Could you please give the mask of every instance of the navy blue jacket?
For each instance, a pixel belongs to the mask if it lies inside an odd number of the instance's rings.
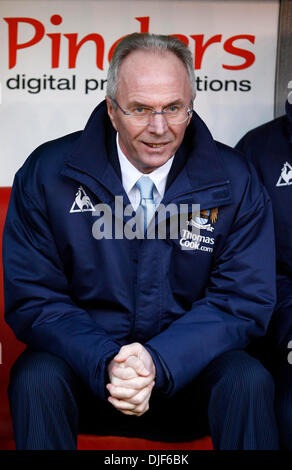
[[[165,393],[172,394],[193,380],[212,359],[228,350],[245,348],[252,338],[264,335],[275,303],[274,245],[271,203],[254,171],[240,154],[226,146],[214,141],[205,125],[195,113],[188,127],[169,174],[163,204],[201,204],[201,210],[209,210],[208,230],[201,230],[201,237],[192,250],[183,250],[181,244],[184,237],[159,239],[97,239],[93,237],[94,212],[76,209],[76,195],[81,186],[90,202],[88,207],[101,203],[109,204],[114,209],[114,195],[124,195],[125,205],[129,202],[122,186],[114,133],[103,102],[94,110],[84,131],[75,133],[45,144],[36,149],[15,176],[4,233],[5,300],[6,320],[20,340],[35,348],[47,351],[64,358],[99,398],[105,398],[104,381],[107,363],[122,345],[137,341],[147,347],[168,378]]]
[[[237,144],[236,148],[244,153],[255,166],[259,175],[269,194],[273,207],[276,238],[277,276],[277,303],[270,327],[269,336],[280,348],[283,352],[287,350],[288,343],[292,338],[292,219],[291,215],[292,201],[292,105],[286,101],[286,115],[282,116],[256,128],[247,133]]]

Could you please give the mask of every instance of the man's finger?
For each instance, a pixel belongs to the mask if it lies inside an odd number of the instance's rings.
[[[130,367],[135,370],[138,374],[143,376],[147,376],[151,373],[150,372],[145,366],[142,361],[138,357],[134,356],[130,356],[125,362],[125,365]]]
[[[149,400],[146,401],[141,405],[136,406],[129,403],[125,401],[116,399],[112,397],[109,397],[108,400],[116,409],[124,414],[129,415],[141,416],[142,415],[149,409]]]
[[[114,358],[115,361],[118,362],[122,362],[126,361],[129,356],[136,356],[140,353],[142,349],[142,345],[136,342],[136,343],[129,344],[121,347],[120,351],[119,352]]]
[[[122,400],[120,400],[111,396],[109,398],[108,396],[108,401],[116,408],[119,410],[134,410],[136,406],[126,401]]]
[[[148,412],[149,406],[146,406],[148,407],[144,407],[146,408],[142,410],[144,411],[139,411],[133,410],[135,411],[122,410],[118,410],[121,411],[123,414],[135,416],[137,417],[142,416],[147,410]]]
[[[154,375],[150,375],[146,377],[140,376],[138,376],[134,378],[126,380],[121,379],[114,376],[111,378],[111,382],[113,385],[127,388],[139,390],[144,388],[151,384],[154,379]]]
[[[142,390],[137,393],[137,391],[131,396],[127,399],[128,402],[138,406],[144,403],[144,402],[148,402],[151,395],[152,390],[154,385],[154,382],[151,383],[151,384],[146,387]]]
[[[107,384],[106,387],[112,397],[115,398],[122,400],[126,400],[131,398],[138,393],[136,389],[127,388],[118,386],[116,386],[111,383],[112,384]]]
[[[129,379],[134,378],[137,376],[137,372],[131,367],[120,367],[126,363],[121,363],[123,364],[118,364],[113,366],[111,370],[111,374],[115,375],[114,376],[119,378],[125,380]]]

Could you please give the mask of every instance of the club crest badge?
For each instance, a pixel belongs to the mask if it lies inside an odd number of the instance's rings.
[[[190,225],[195,227],[201,230],[206,230],[212,232],[214,231],[214,227],[213,225],[217,222],[218,214],[218,208],[212,208],[214,209],[203,210],[196,214],[190,219],[189,224]]]

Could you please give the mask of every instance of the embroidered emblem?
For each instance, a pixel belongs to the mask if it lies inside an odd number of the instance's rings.
[[[90,211],[94,213],[95,209],[90,199],[87,195],[83,187],[81,185],[79,188],[72,206],[70,210],[70,213],[79,212],[85,212]]]
[[[287,162],[285,162],[282,168],[281,173],[281,174],[276,185],[276,187],[283,186],[291,185],[292,183],[292,166]]]
[[[194,219],[190,219],[189,224],[190,225],[192,225],[201,230],[205,230],[213,232],[215,228],[211,225],[213,224],[213,225],[217,222],[218,214],[218,209],[217,207],[210,210],[203,210],[198,213],[194,215]]]

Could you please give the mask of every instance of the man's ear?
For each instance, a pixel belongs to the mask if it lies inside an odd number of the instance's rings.
[[[115,122],[115,115],[116,111],[113,105],[112,101],[109,96],[106,96],[107,111],[113,126],[115,129],[116,131],[117,129]]]

